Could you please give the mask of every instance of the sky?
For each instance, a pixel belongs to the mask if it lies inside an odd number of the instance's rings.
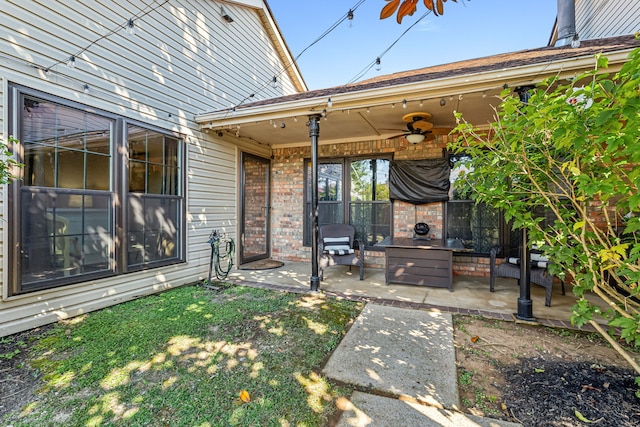
[[[266,0],[294,58],[300,55],[297,61],[302,74],[310,90],[339,86],[355,81],[363,80],[381,75],[492,55],[547,46],[556,17],[557,0],[469,0],[447,1],[444,5],[444,14],[437,17],[431,12],[400,38],[402,34],[427,11],[422,1],[418,1],[418,7],[413,16],[406,16],[399,26],[394,16],[384,20],[379,19],[380,10],[388,3],[384,0],[365,0],[354,12],[354,18],[350,26],[347,20],[316,44],[303,51],[357,4],[359,0]],[[381,57],[380,71],[373,67],[365,74],[361,75],[377,58]]]

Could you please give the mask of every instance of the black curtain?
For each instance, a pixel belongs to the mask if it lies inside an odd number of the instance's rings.
[[[392,161],[391,160],[389,181],[390,185],[390,200],[399,200],[415,204],[423,204],[449,200],[448,194],[450,186],[450,165],[448,159],[444,158],[433,159]]]

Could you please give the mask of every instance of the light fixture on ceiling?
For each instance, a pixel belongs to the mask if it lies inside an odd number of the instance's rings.
[[[412,133],[405,136],[405,137],[409,143],[413,144],[417,144],[421,142],[425,139],[425,135],[421,133]]]
[[[228,23],[230,23],[234,22],[233,18],[223,9],[225,8],[221,6],[221,15],[224,20]]]

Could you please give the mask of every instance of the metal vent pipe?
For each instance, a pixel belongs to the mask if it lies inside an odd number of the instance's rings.
[[[575,19],[575,4],[574,0],[558,0],[557,5],[558,11],[557,15],[558,41],[562,44],[568,44],[577,38]]]

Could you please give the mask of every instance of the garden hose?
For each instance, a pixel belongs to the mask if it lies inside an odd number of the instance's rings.
[[[235,244],[232,238],[222,237],[220,232],[217,230],[212,230],[208,243],[211,245],[211,253],[209,269],[208,284],[211,284],[212,276],[215,268],[215,273],[216,279],[220,281],[226,279],[233,266],[233,256],[235,249]]]

